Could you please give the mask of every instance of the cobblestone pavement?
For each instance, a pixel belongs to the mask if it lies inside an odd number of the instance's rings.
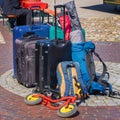
[[[22,85],[20,85],[17,81],[17,80],[12,78],[13,74],[13,70],[10,70],[8,71],[0,77],[0,85],[6,89],[13,93],[21,96],[24,97],[29,94],[33,92],[31,91],[35,88],[27,88]],[[115,99],[110,97],[104,96],[99,96],[91,95],[89,99],[87,100],[86,101],[86,102],[81,104],[80,106],[115,106],[120,105],[120,99]],[[113,88],[118,89],[116,90],[120,92],[120,77],[119,73],[120,69],[120,64],[116,63],[106,62],[107,67],[108,65],[108,70],[110,74],[110,78],[109,81],[113,86]],[[100,62],[96,62],[96,69],[97,73],[101,73],[102,71],[100,70],[102,70]]]
[[[20,119],[27,120],[49,120],[53,119],[58,120],[63,118],[58,117],[56,113],[56,111],[50,109],[42,105],[32,106],[28,106],[24,103],[23,98],[25,96],[31,92],[33,88],[29,89],[24,87],[21,85],[17,83],[16,79],[12,79],[12,33],[8,33],[7,28],[7,26],[2,26],[1,21],[0,24],[0,52],[1,50],[0,57],[0,120],[22,120]],[[82,25],[85,29],[87,33],[86,36],[87,36],[87,40],[92,40],[96,45],[96,50],[105,62],[107,64],[109,73],[110,73],[110,77],[109,81],[113,86],[115,88],[119,91],[120,91],[120,57],[119,53],[120,49],[120,41],[119,43],[120,38],[119,29],[120,29],[119,18],[118,14],[107,12],[102,13],[100,10],[93,10],[93,8],[96,9],[95,7],[79,8],[79,5],[84,7],[89,6],[97,6],[103,2],[100,0],[90,0],[86,2],[86,0],[82,0],[78,2],[78,0],[74,0],[78,3],[82,3],[77,5],[78,11],[83,9],[82,14],[79,13],[80,18]],[[86,102],[81,104],[78,108],[78,113],[73,118],[69,118],[67,119],[86,120],[120,120],[120,100],[112,98],[110,98],[106,96],[90,96],[90,97]],[[101,72],[101,64],[98,62],[96,62],[97,70],[97,72]],[[83,17],[82,15],[83,13],[84,15]]]
[[[120,16],[112,16],[108,17],[104,17],[98,18],[99,17],[89,18],[82,18],[80,19],[82,26],[86,31],[86,36],[87,40],[98,41],[110,42],[112,41],[116,42],[120,42],[120,31],[119,33],[120,29]]]

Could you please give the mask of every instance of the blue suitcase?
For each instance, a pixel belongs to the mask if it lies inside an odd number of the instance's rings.
[[[42,37],[48,38],[49,36],[49,30],[50,26],[48,24],[45,23],[40,25],[35,25],[29,26],[31,25],[22,26],[18,26],[14,27],[13,32],[13,77],[17,78],[16,77],[16,61],[15,63],[16,59],[16,49],[15,40],[19,38],[23,37],[23,35],[27,32],[34,32],[35,35],[38,35]]]

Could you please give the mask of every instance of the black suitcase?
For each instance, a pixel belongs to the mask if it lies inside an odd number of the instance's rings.
[[[71,42],[69,41],[61,40],[57,40],[56,36],[56,29],[55,32],[55,37],[56,39],[52,41],[47,40],[45,41],[37,41],[36,46],[36,51],[35,55],[36,61],[35,59],[36,69],[35,75],[36,85],[36,91],[44,94],[46,90],[48,91],[53,90],[57,89],[56,88],[57,83],[56,70],[58,63],[62,61],[71,61]],[[55,7],[55,22],[56,20],[56,9],[59,8],[63,9],[65,14],[65,6],[63,5],[58,5],[56,6]],[[65,31],[64,32],[65,34]]]
[[[20,84],[22,84],[27,87],[31,87],[35,86],[35,45],[37,40],[44,39],[34,35],[31,36],[25,37],[18,39],[17,38],[15,42],[16,44],[16,74],[17,72],[16,76],[17,80]]]

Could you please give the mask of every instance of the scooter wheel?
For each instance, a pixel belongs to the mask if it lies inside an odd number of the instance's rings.
[[[32,93],[28,95],[24,98],[24,101],[27,105],[31,105],[32,106],[32,105],[36,105],[39,104],[42,101],[42,98],[38,97],[32,96],[35,95],[35,93]],[[37,93],[36,94],[37,94]]]
[[[64,106],[63,106],[59,109],[57,111],[57,115],[64,118],[70,117],[76,114],[78,110],[76,105],[70,104],[69,104],[67,108]]]

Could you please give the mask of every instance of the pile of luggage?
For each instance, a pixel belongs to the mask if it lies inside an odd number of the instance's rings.
[[[48,23],[42,23],[34,24],[30,26],[29,25],[23,26],[16,26],[13,31],[13,55],[14,73],[14,77],[16,77],[19,83],[20,83],[27,87],[31,87],[36,85],[41,79],[43,79],[42,81],[47,85],[47,82],[49,82],[48,84],[51,84],[52,88],[56,88],[57,80],[56,71],[58,63],[62,62],[63,61],[72,61],[71,54],[71,50],[70,31],[71,33],[73,28],[75,32],[75,27],[71,25],[71,21],[67,11],[65,11],[65,5],[56,5],[55,8],[55,23],[52,25]],[[84,33],[84,38],[85,36],[85,30],[84,32],[82,28],[82,32],[81,37]],[[61,9],[60,10],[59,14],[57,14],[57,8]]]
[[[95,51],[95,46],[93,42],[85,40],[85,32],[80,23],[77,13],[74,1],[71,1],[63,5],[54,5],[55,11],[55,15],[54,24],[52,25],[48,23],[42,23],[38,25],[24,26],[19,26],[14,28],[13,33],[13,49],[14,75],[19,83],[27,87],[36,87],[33,94],[38,93],[42,95],[33,95],[32,98],[37,96],[37,100],[35,99],[31,103],[31,95],[28,95],[24,100],[29,104],[35,104],[41,101],[40,99],[38,100],[39,97],[48,100],[46,97],[50,97],[50,100],[53,104],[53,99],[57,100],[61,98],[61,100],[71,99],[65,104],[69,104],[72,100],[72,103],[76,103],[76,98],[80,103],[84,100],[88,98],[89,94],[102,94],[107,95],[109,91],[109,95],[112,94],[112,86],[103,78],[109,78],[109,75],[107,71],[107,67],[100,57]],[[96,75],[95,66],[93,55],[97,56],[103,66],[103,71],[101,75]],[[76,112],[76,106],[70,114],[66,113],[61,113],[59,109],[58,115],[62,117],[69,117]],[[57,9],[60,9],[60,12],[57,12]],[[69,98],[71,95],[74,98]],[[67,96],[68,98],[63,98]]]

